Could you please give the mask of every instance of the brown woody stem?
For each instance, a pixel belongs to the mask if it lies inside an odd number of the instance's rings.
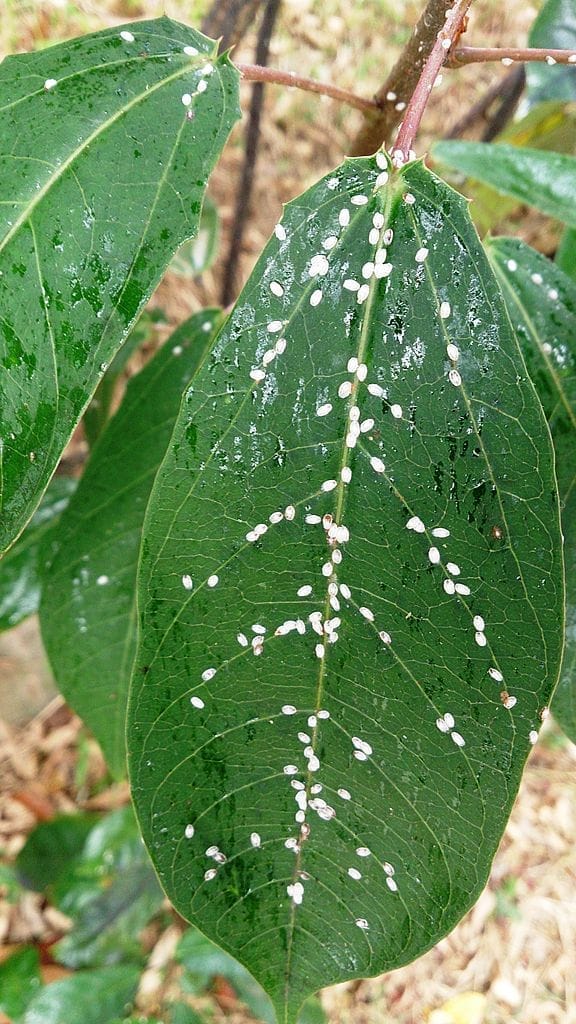
[[[405,47],[375,97],[380,110],[367,112],[363,125],[353,141],[351,148],[351,155],[367,155],[376,151],[383,143],[391,140],[393,129],[402,120],[402,115],[416,87],[430,53],[433,48],[439,33],[444,28],[447,9],[453,6],[454,0],[427,0],[426,6]]]
[[[453,7],[447,12],[442,28],[438,33],[410,100],[393,149],[402,155],[402,161],[408,160],[426,106],[440,70],[448,58],[449,52],[454,42],[461,35],[466,15],[473,0],[456,0]]]
[[[256,65],[237,63],[235,65],[245,80],[275,84],[298,88],[302,90],[328,96],[334,99],[361,110],[379,110],[379,103],[374,99],[364,98],[341,88],[337,86],[300,76],[292,72],[286,72],[278,69]]]
[[[576,50],[541,48],[519,48],[509,47],[503,48],[481,47],[457,47],[449,56],[448,65],[455,68],[470,63],[482,63],[494,61],[499,61],[507,64],[517,62],[545,62],[549,64],[576,64]]]

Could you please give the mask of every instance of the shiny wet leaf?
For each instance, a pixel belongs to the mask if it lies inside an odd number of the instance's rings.
[[[72,431],[106,369],[177,248],[197,231],[207,178],[238,115],[238,75],[226,56],[217,57],[217,44],[186,26],[165,18],[123,28],[119,26],[33,53],[9,57],[0,65],[0,365],[2,373],[0,404],[0,552],[12,543],[34,511]]]
[[[131,782],[140,825],[163,885],[179,912],[248,968],[272,998],[280,1021],[291,1024],[304,997],[324,985],[390,970],[417,957],[453,927],[484,886],[544,706],[559,675],[563,594],[560,527],[550,437],[495,280],[461,198],[417,162],[393,173],[382,157],[347,161],[289,206],[186,397],[165,459],[154,483],[145,521],[139,584],[140,637],[128,713]]]
[[[569,155],[529,148],[523,148],[502,143],[495,144],[453,141],[442,141],[432,147],[433,157],[443,164],[492,186],[499,192],[510,196],[567,224],[576,225],[576,207],[573,200],[576,190],[576,157]]]

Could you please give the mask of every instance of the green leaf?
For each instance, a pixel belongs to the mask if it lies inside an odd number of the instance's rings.
[[[555,716],[567,735],[576,743],[576,285],[552,262],[518,240],[499,238],[489,242],[488,251],[501,284],[512,322],[518,336],[528,369],[542,402],[554,442],[564,538],[567,595],[566,645],[559,686],[551,703]]]
[[[29,888],[39,892],[50,891],[67,872],[81,854],[88,835],[98,820],[94,814],[69,814],[55,818],[51,821],[39,824],[30,834],[16,861],[17,870],[22,883]]]
[[[123,403],[94,450],[76,494],[46,549],[40,620],[44,644],[60,690],[99,740],[111,771],[117,776],[125,774],[125,721],[127,693],[135,648],[135,596],[137,561],[144,513],[154,476],[166,450],[185,387],[207,351],[221,315],[216,309],[195,314],[173,334],[167,343],[129,384]]]
[[[3,283],[0,310],[0,363],[3,368],[0,425],[0,499],[1,511],[0,552],[12,543],[34,511],[72,431],[103,374],[178,247],[197,231],[207,178],[238,115],[238,74],[226,55],[217,57],[217,45],[192,29],[164,18],[123,28],[119,26],[34,53],[7,58],[0,67],[0,276]]]
[[[47,531],[51,530],[68,502],[76,487],[77,481],[70,477],[54,477],[50,483],[39,506],[23,534],[0,562],[0,631],[10,629],[28,616],[35,613],[38,609],[40,599],[39,556],[41,545],[46,539]]]
[[[112,1017],[122,1014],[135,995],[140,973],[137,967],[126,965],[91,971],[82,971],[69,978],[54,982],[42,988],[29,1005],[23,1019],[24,1024],[100,1024]]]
[[[558,250],[556,254],[556,263],[567,275],[576,281],[576,228],[566,228],[563,232]]]
[[[23,947],[5,960],[0,965],[0,1011],[11,1018],[20,1017],[41,985],[38,950],[31,947]]]
[[[127,806],[104,816],[90,831],[80,854],[68,864],[58,878],[51,895],[58,907],[75,921],[73,929],[56,947],[57,959],[68,966],[106,966],[122,960],[138,960],[143,956],[138,934],[157,911],[162,901],[162,895],[141,838],[131,806]]]
[[[529,47],[576,50],[576,6],[573,0],[546,0],[533,24],[528,37]],[[529,62],[526,67],[527,87],[528,100],[533,104],[550,99],[576,100],[576,68],[572,65],[563,65],[549,66],[544,63]]]
[[[219,221],[217,207],[207,198],[204,204],[199,228],[196,237],[184,243],[172,261],[169,268],[170,272],[186,278],[195,277],[203,273],[211,267],[216,257],[219,239]]]
[[[509,195],[567,224],[576,225],[576,206],[573,201],[576,190],[576,158],[572,156],[503,144],[491,144],[472,142],[447,141],[437,143],[431,148],[435,159],[463,173],[491,185],[499,192]]]
[[[559,517],[550,436],[490,266],[469,220],[466,202],[417,162],[386,176],[383,155],[347,162],[290,205],[188,393],[146,511],[139,590],[141,637],[129,699],[128,728],[132,788],[139,820],[162,884],[180,913],[246,966],[270,995],[282,1022],[292,1022],[304,997],[325,984],[387,971],[418,956],[452,928],[481,891],[509,814],[539,715],[559,676],[563,627],[563,581]],[[518,704],[500,702],[504,686]]]

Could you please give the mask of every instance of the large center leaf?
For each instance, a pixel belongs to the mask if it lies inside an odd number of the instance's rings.
[[[154,484],[145,524],[140,585],[141,638],[129,707],[129,742],[133,790],[142,829],[163,884],[180,912],[246,965],[270,993],[281,1020],[293,1021],[302,997],[324,984],[391,969],[417,956],[453,926],[484,885],[540,716],[559,672],[563,623],[561,543],[550,437],[491,270],[468,218],[465,202],[417,162],[393,174],[382,157],[349,161],[290,205],[187,396],[168,452]]]
[[[197,231],[206,180],[238,114],[237,73],[226,57],[216,57],[217,45],[195,31],[166,19],[84,37],[43,51],[5,59],[0,69],[0,360],[2,371],[0,408],[0,553],[13,541],[30,517],[55,467],[64,446],[104,371],[178,246]]]

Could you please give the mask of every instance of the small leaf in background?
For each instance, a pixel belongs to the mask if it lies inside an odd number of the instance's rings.
[[[190,385],[146,510],[139,579],[140,642],[129,699],[128,726],[132,791],[141,826],[162,884],[179,912],[246,966],[271,997],[282,1024],[292,1024],[304,997],[326,984],[387,971],[417,957],[451,929],[481,891],[507,820],[540,715],[559,677],[564,592],[559,513],[550,436],[495,279],[469,218],[467,203],[417,161],[396,172],[379,156],[347,161],[289,205],[208,356]]]
[[[528,38],[528,46],[538,48],[565,49],[576,52],[576,5],[573,0],[546,0],[539,12],[531,28]],[[550,66],[546,63],[529,62],[526,67],[527,95],[530,103],[534,104],[551,99],[576,100],[576,68],[572,65],[562,65]]]
[[[73,919],[73,929],[56,945],[54,955],[58,961],[72,968],[84,966],[107,966],[120,961],[141,960],[140,932],[161,906],[163,896],[139,832],[132,809],[128,806],[104,815],[89,833],[81,853],[58,880],[52,895],[59,909]]]
[[[208,197],[204,203],[200,224],[197,235],[182,246],[171,262],[168,268],[170,272],[186,278],[193,278],[203,273],[211,267],[216,257],[219,239],[219,220],[217,208]]]
[[[546,214],[566,224],[576,225],[576,205],[573,200],[576,193],[576,157],[557,153],[508,145],[473,142],[444,141],[433,145],[432,152],[434,159],[467,175],[491,185],[498,191],[536,208]]]
[[[139,967],[124,965],[89,971],[81,971],[70,977],[44,986],[32,1000],[25,1013],[22,1024],[99,1024],[126,1012],[135,995],[140,975]]]
[[[31,947],[23,947],[0,963],[0,1011],[13,1019],[19,1018],[24,1012],[29,1003],[41,986],[41,982],[38,950]]]
[[[551,150],[574,155],[576,151],[576,105],[555,101],[550,101],[539,104],[518,120],[511,121],[498,136],[493,144],[505,143],[517,147],[530,147],[540,150]],[[519,200],[511,196],[500,193],[494,188],[480,181],[468,178],[465,183],[464,193],[472,200],[470,212],[476,226],[482,236],[490,232],[501,234],[516,229]]]
[[[557,721],[572,741],[576,743],[576,283],[567,277],[557,265],[516,239],[496,238],[488,243],[487,250],[501,283],[513,326],[516,331],[527,366],[540,398],[549,424],[556,452],[556,467],[562,511],[567,593],[566,644],[559,685],[552,702],[552,708]]]
[[[570,277],[576,281],[576,228],[566,228],[563,232],[558,250],[556,254],[556,264]]]
[[[107,966],[120,961],[141,960],[140,932],[161,906],[163,896],[139,832],[132,808],[128,806],[109,813],[98,819],[94,816],[72,815],[41,824],[31,833],[17,860],[17,868],[24,882],[31,888],[44,893],[65,914],[72,919],[72,929],[52,950],[58,961],[72,968],[87,966]]]
[[[40,621],[43,640],[55,679],[66,700],[81,716],[100,743],[110,769],[115,776],[125,775],[125,721],[127,693],[135,647],[136,613],[136,572],[144,513],[156,471],[166,451],[184,389],[208,350],[222,313],[211,308],[196,314],[179,327],[141,372],[130,380],[123,402],[93,452],[74,498],[46,546]]]
[[[39,824],[30,834],[16,861],[16,869],[20,879],[25,886],[36,891],[51,893],[62,875],[68,872],[81,855],[88,835],[98,822],[97,815],[80,813],[60,816],[50,821]]]
[[[41,585],[39,575],[39,559],[41,546],[46,540],[47,531],[53,528],[58,518],[66,506],[77,485],[77,480],[71,477],[57,476],[51,480],[40,504],[24,532],[0,562],[0,631],[10,629],[28,616],[35,613],[39,606]]]
[[[0,308],[0,361],[3,370],[0,400],[1,478],[0,552],[17,538],[35,509],[74,428],[98,384],[178,247],[197,232],[207,179],[238,116],[238,73],[226,55],[217,56],[217,44],[195,31],[167,18],[111,28],[35,52],[7,57],[0,66],[0,90],[4,100],[0,115],[0,264],[3,286]]]

